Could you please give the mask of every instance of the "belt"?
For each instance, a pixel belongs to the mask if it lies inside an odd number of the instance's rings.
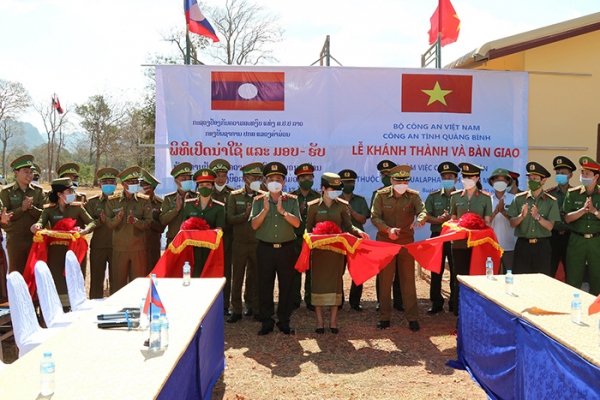
[[[529,244],[533,244],[541,242],[546,240],[549,238],[519,238],[519,240],[523,240],[528,242]]]
[[[291,241],[280,243],[271,243],[262,241],[258,241],[261,243],[270,247],[275,248],[281,248],[286,245],[291,244],[295,241]]]
[[[578,232],[574,231],[570,231],[573,233],[586,239],[593,238],[599,236],[600,236],[600,231],[599,233],[585,234]]]
[[[557,231],[558,235],[565,235],[570,232],[572,231]]]

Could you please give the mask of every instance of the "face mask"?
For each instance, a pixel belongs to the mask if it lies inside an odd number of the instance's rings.
[[[448,190],[452,189],[455,185],[455,184],[454,180],[442,180],[441,182],[443,189]]]
[[[307,180],[303,181],[302,180],[299,184],[300,188],[307,190],[311,189],[313,185],[313,181]]]
[[[255,191],[259,191],[261,188],[261,182],[259,181],[253,181],[255,182],[251,182],[249,186],[251,190]]]
[[[529,189],[532,191],[536,191],[542,187],[542,186],[541,182],[533,181],[534,180],[529,180],[527,184]]]
[[[72,194],[65,195],[64,201],[66,204],[70,204],[75,201],[75,193],[70,193]]]
[[[465,189],[469,189],[473,188],[476,184],[476,182],[470,179],[464,178],[461,181]]]
[[[353,193],[355,186],[353,185],[345,185],[342,190],[343,190],[344,193],[349,194]]]
[[[498,181],[493,184],[494,190],[498,192],[502,192],[505,191],[508,185],[506,182],[500,181]]]
[[[185,192],[191,191],[194,185],[194,181],[191,180],[181,181],[181,190]]]
[[[219,192],[223,190],[223,188],[227,185],[219,185],[215,183],[215,187]]]
[[[74,188],[78,188],[78,182],[74,181],[72,181],[72,185]]]
[[[390,186],[391,184],[391,177],[389,176],[383,176],[382,178],[382,182],[384,186]]]
[[[30,184],[39,185],[39,180],[34,180],[30,182],[32,183]]]
[[[340,191],[334,190],[332,191],[326,191],[328,197],[333,200],[339,197],[340,193]]]
[[[593,184],[594,178],[588,178],[580,177],[580,181],[585,187],[589,186]]]
[[[559,185],[563,185],[567,184],[568,180],[568,175],[556,175],[556,181]]]
[[[282,184],[278,182],[274,181],[270,181],[267,186],[269,191],[273,193],[277,193],[281,192],[282,188]]]
[[[404,184],[400,183],[402,184],[394,184],[394,189],[397,193],[401,194],[405,193],[408,188],[408,184]]]
[[[127,192],[131,194],[134,194],[139,191],[139,184],[134,184],[132,185],[128,185]]]
[[[209,197],[212,193],[212,188],[206,187],[200,187],[198,190],[199,194],[203,197]]]
[[[112,195],[116,189],[116,185],[112,184],[103,184],[101,188],[103,193],[107,195]]]

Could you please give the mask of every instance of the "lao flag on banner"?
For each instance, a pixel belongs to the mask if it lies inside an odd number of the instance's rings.
[[[284,73],[274,72],[217,72],[213,71],[211,75],[211,110],[249,110],[280,111],[284,111],[285,78]]]
[[[152,279],[150,279],[150,287],[146,296],[146,300],[144,305],[143,314],[149,314],[150,304],[152,304],[156,307],[159,308],[161,313],[166,313],[165,309],[160,298],[156,288]]]
[[[440,75],[418,74],[402,74],[402,112],[439,113],[465,113],[470,114],[472,109],[472,76],[468,75]]]
[[[200,10],[196,0],[184,0],[184,9],[187,23],[191,32],[207,37],[213,40],[213,42],[220,42],[213,28],[209,22],[204,16]]]

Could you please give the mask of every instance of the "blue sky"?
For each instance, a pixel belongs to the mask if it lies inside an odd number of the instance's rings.
[[[160,33],[185,24],[182,0],[1,0],[0,5],[0,78],[22,82],[36,101],[49,99],[55,91],[64,106],[84,102],[90,96],[101,93],[108,93],[133,101],[141,99],[144,86],[143,65],[151,53],[169,53],[173,49],[161,40]],[[437,0],[305,0],[301,1],[279,0],[256,0],[281,18],[281,24],[285,30],[284,41],[274,49],[281,65],[307,66],[317,59],[326,35],[331,35],[333,55],[345,66],[378,67],[420,67],[420,54],[428,48],[429,19],[437,5]],[[443,63],[446,64],[489,41],[600,11],[600,2],[589,0],[505,0],[501,1],[453,0],[453,5],[461,21],[460,40],[443,48]],[[40,117],[31,111],[21,118],[42,130]],[[203,3],[212,6],[223,4],[224,0],[207,0]],[[199,58],[208,63],[214,62],[201,54]]]

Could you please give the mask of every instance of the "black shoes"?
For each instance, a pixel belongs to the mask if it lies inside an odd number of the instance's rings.
[[[253,315],[253,312],[251,308],[246,308],[244,312],[244,316],[245,316],[249,317]]]
[[[404,312],[405,310],[404,305],[402,304],[395,304],[394,303],[393,308],[399,311]]]
[[[240,314],[232,313],[227,320],[228,323],[234,323],[242,319],[242,315]]]
[[[320,334],[324,334],[324,328],[316,328],[315,331],[315,333]]]
[[[292,328],[288,326],[283,326],[278,329],[283,333],[287,335],[295,335],[295,330]]]
[[[454,310],[454,306],[452,302],[449,302],[448,305],[448,310],[449,312],[453,312]]]
[[[443,307],[438,305],[435,305],[435,304],[426,312],[429,314],[436,314],[440,312],[443,312]]]
[[[329,328],[332,334],[337,334],[339,333],[339,329],[337,328],[333,328],[330,326]]]
[[[315,312],[315,306],[311,305],[313,304],[308,304],[307,303],[306,308],[309,310],[313,312]]]
[[[409,324],[409,329],[414,332],[418,331],[420,330],[420,326],[418,322],[419,321],[410,321]]]
[[[351,305],[351,309],[355,310],[356,311],[362,312],[363,310],[362,306],[359,304],[354,304],[356,305]]]
[[[264,326],[259,330],[258,335],[261,336],[266,335],[273,331],[273,327],[265,326]]]
[[[390,327],[390,321],[379,321],[377,324],[377,329],[384,330],[382,329],[386,329]]]
[[[296,303],[294,305],[294,309],[299,309],[300,308],[300,304]]]
[[[224,316],[228,316],[232,315],[232,311],[229,309],[224,309]]]

